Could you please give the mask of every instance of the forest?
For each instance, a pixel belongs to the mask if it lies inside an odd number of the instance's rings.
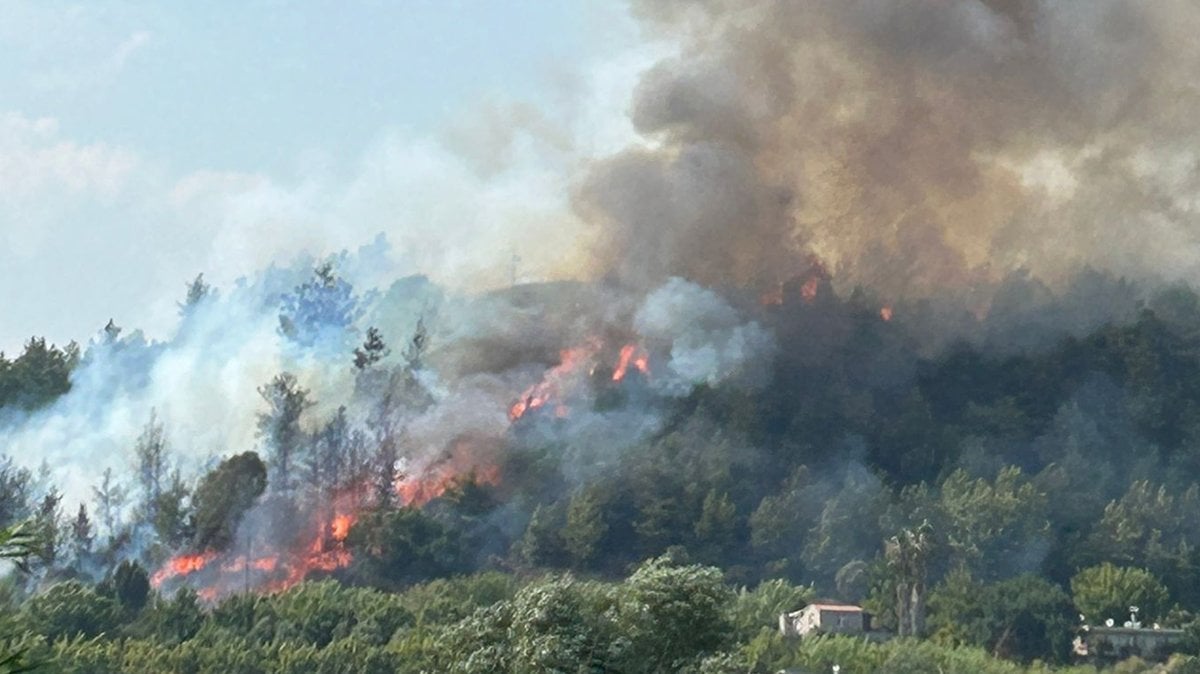
[[[516,287],[458,305],[421,279],[404,279],[381,291],[359,292],[331,261],[290,271],[253,292],[291,366],[257,383],[252,446],[227,446],[191,463],[165,409],[141,408],[137,434],[105,471],[94,465],[86,494],[57,483],[55,465],[31,466],[16,455],[0,459],[0,551],[15,562],[0,588],[1,671],[90,672],[931,672],[1193,672],[1200,664],[1200,296],[1184,285],[1145,289],[1095,273],[1049,304],[1002,311],[1006,294],[1022,298],[1035,282],[1019,276],[994,291],[992,318],[936,319],[950,310],[927,304],[886,304],[862,288],[839,290],[819,267],[761,297],[727,292],[724,303],[743,342],[769,345],[712,376],[686,378],[685,343],[656,341],[649,296],[625,332],[609,330],[592,345],[542,348],[540,373],[506,394],[498,436],[456,429],[431,457],[415,453],[424,423],[445,426],[446,379],[466,380],[468,355],[497,349],[478,331],[468,339],[448,328],[462,314],[509,324],[486,309],[537,306],[535,325],[552,325],[553,297],[594,288]],[[12,432],[58,418],[84,390],[118,393],[153,388],[157,364],[185,345],[213,338],[205,326],[227,318],[241,287],[220,294],[197,277],[181,303],[179,334],[157,343],[110,323],[83,347],[29,339],[20,355],[0,356],[0,421]],[[1080,663],[1070,649],[1082,625],[1125,620],[1134,605],[1142,622],[1185,630],[1169,662]],[[895,638],[879,644],[853,637],[785,638],[778,632],[777,616],[820,598],[859,603]],[[718,294],[672,279],[663,292],[705,303]],[[310,375],[314,367],[342,373],[346,387],[330,387]],[[1047,317],[1092,315],[1070,326]]]

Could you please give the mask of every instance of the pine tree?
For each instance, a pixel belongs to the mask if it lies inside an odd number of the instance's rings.
[[[71,532],[72,552],[77,563],[85,561],[91,553],[94,537],[93,526],[85,505],[81,503],[76,516],[71,525]]]
[[[160,493],[154,507],[155,518],[151,522],[160,540],[172,546],[178,546],[191,537],[189,502],[190,493],[177,468],[171,475],[170,481]]]
[[[31,515],[31,506],[32,476],[29,470],[15,466],[9,457],[0,457],[0,528],[9,526],[25,520]]]
[[[101,483],[98,487],[93,487],[93,492],[99,512],[100,520],[103,525],[106,536],[111,539],[115,534],[119,524],[120,512],[127,498],[126,490],[124,486],[116,482],[111,466],[103,471]]]
[[[150,592],[150,586],[148,574],[136,561],[123,560],[114,573],[112,579],[113,592],[117,601],[122,606],[133,611],[139,611],[146,605]]]
[[[517,551],[522,563],[532,567],[551,567],[560,565],[563,557],[563,541],[559,534],[561,526],[561,509],[557,518],[553,517],[553,513],[539,504],[534,510],[521,540],[518,544]]]
[[[597,558],[600,552],[600,545],[609,528],[604,511],[604,504],[595,488],[585,488],[573,496],[568,507],[566,525],[562,532],[565,547],[577,567],[585,567]]]
[[[424,317],[419,317],[413,333],[403,355],[407,368],[411,371],[415,371],[421,369],[423,362],[423,357],[428,346],[429,338],[428,332],[424,321]]]
[[[144,522],[153,525],[158,520],[158,509],[169,467],[164,426],[157,419],[156,411],[152,409],[150,418],[135,443],[135,468],[141,499],[139,510],[140,519]]]
[[[693,529],[700,549],[710,562],[717,562],[720,555],[731,548],[737,533],[736,509],[727,493],[714,490],[708,492],[703,502],[699,519],[695,523]]]
[[[258,393],[269,405],[268,411],[258,414],[258,434],[265,444],[274,474],[273,482],[281,493],[288,494],[294,489],[296,462],[301,458],[306,442],[306,437],[300,426],[300,420],[303,412],[316,403],[308,399],[309,391],[301,387],[294,375],[285,372],[276,376],[270,383],[259,388]]]
[[[58,559],[62,537],[61,522],[62,518],[60,508],[62,496],[52,487],[44,496],[39,506],[35,521],[35,528],[38,545],[37,555],[47,567],[52,567]]]
[[[117,341],[122,330],[111,317],[103,329],[104,335],[103,340],[105,344],[112,344]]]
[[[203,280],[203,273],[199,273],[187,286],[187,291],[184,302],[178,304],[179,312],[181,316],[185,316],[192,312],[197,306],[214,294],[211,286]]]
[[[340,350],[354,331],[354,323],[364,314],[351,284],[336,275],[332,262],[324,262],[315,269],[312,278],[282,297],[279,317],[281,334],[294,343],[303,347],[322,347]]]
[[[392,509],[396,504],[396,481],[398,477],[396,469],[398,456],[393,440],[389,437],[380,442],[372,464],[376,506],[382,510]]]
[[[379,362],[389,354],[389,350],[385,343],[379,330],[374,327],[369,327],[364,341],[361,347],[356,348],[354,352],[354,366],[357,370],[362,371]]]

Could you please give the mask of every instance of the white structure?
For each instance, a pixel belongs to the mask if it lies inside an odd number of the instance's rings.
[[[781,633],[785,636],[802,636],[819,633],[828,634],[863,634],[870,630],[869,617],[860,606],[831,603],[812,603],[797,611],[779,615],[779,625]]]

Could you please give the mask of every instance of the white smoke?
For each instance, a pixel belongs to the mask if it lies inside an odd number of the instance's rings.
[[[654,379],[655,388],[677,394],[686,393],[698,384],[715,385],[727,380],[748,386],[762,384],[774,347],[773,336],[756,322],[743,320],[727,302],[713,291],[679,278],[672,278],[648,295],[634,318],[634,329],[651,343],[664,344],[669,356],[667,364],[668,376]]]

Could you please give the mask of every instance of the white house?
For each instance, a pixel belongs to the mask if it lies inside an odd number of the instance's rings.
[[[826,602],[810,604],[797,611],[781,614],[779,618],[780,631],[785,636],[802,636],[819,633],[828,634],[864,634],[870,630],[869,615],[859,606]]]

